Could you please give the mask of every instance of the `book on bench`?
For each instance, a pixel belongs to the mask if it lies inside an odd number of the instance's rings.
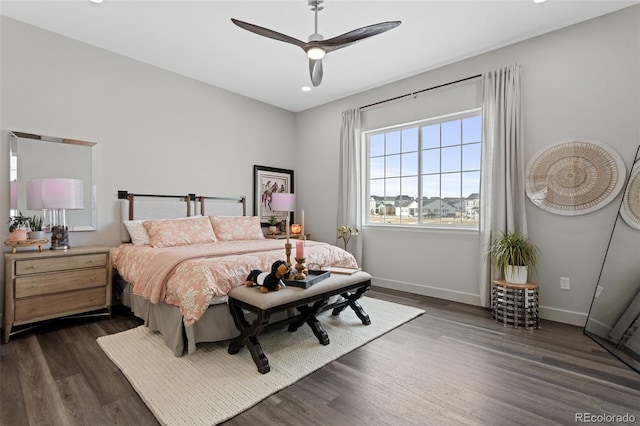
[[[358,267],[356,268],[351,267],[335,266],[329,266],[321,268],[323,271],[327,271],[332,273],[346,275],[351,275],[361,270],[362,269]]]

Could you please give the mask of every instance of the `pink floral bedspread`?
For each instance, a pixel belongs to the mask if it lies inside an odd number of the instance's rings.
[[[213,297],[226,295],[232,288],[243,285],[249,272],[254,269],[269,271],[272,263],[285,258],[284,241],[266,239],[246,241],[219,241],[215,243],[163,248],[126,244],[112,249],[112,264],[122,278],[133,284],[133,293],[144,297],[154,303],[164,302],[179,306],[182,312],[185,326],[189,326],[202,317]],[[356,259],[349,253],[335,246],[320,242],[306,241],[305,252],[307,265],[316,264],[322,266],[337,265],[351,267],[357,267]],[[295,239],[292,243],[292,263],[295,253]]]

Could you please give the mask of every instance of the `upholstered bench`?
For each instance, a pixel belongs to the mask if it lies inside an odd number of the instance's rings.
[[[288,330],[294,332],[306,322],[311,328],[321,344],[328,345],[330,341],[326,332],[316,317],[318,313],[331,309],[333,315],[338,315],[349,305],[365,326],[371,323],[368,315],[357,301],[371,286],[371,276],[365,272],[359,271],[350,275],[333,274],[329,277],[305,289],[291,286],[275,292],[261,293],[258,287],[237,287],[228,292],[228,304],[236,326],[240,331],[240,335],[230,342],[228,354],[237,354],[243,345],[247,346],[260,373],[264,374],[270,371],[268,360],[257,338],[258,334],[267,327],[274,327],[289,324]],[[273,323],[269,323],[272,314],[291,309],[298,311],[295,315]],[[246,320],[244,314],[245,310],[258,315],[251,324]],[[338,295],[337,300],[331,301],[332,297]]]

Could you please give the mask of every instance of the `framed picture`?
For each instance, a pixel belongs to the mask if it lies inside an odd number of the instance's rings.
[[[271,210],[271,194],[275,192],[294,193],[294,171],[292,170],[254,165],[254,198],[253,203],[255,216],[259,216],[263,226],[268,226],[270,216],[275,215],[280,219],[284,218],[284,212]],[[291,212],[291,223],[293,223],[293,212]]]

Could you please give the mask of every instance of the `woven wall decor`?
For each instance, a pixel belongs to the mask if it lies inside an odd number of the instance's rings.
[[[540,208],[559,215],[577,215],[589,213],[603,207],[618,195],[623,186],[626,172],[624,162],[617,152],[603,142],[588,138],[567,138],[548,144],[535,154],[527,165],[526,193],[530,200]]]
[[[620,212],[622,217],[628,225],[637,230],[640,230],[640,162],[636,162],[632,169],[624,195]]]

